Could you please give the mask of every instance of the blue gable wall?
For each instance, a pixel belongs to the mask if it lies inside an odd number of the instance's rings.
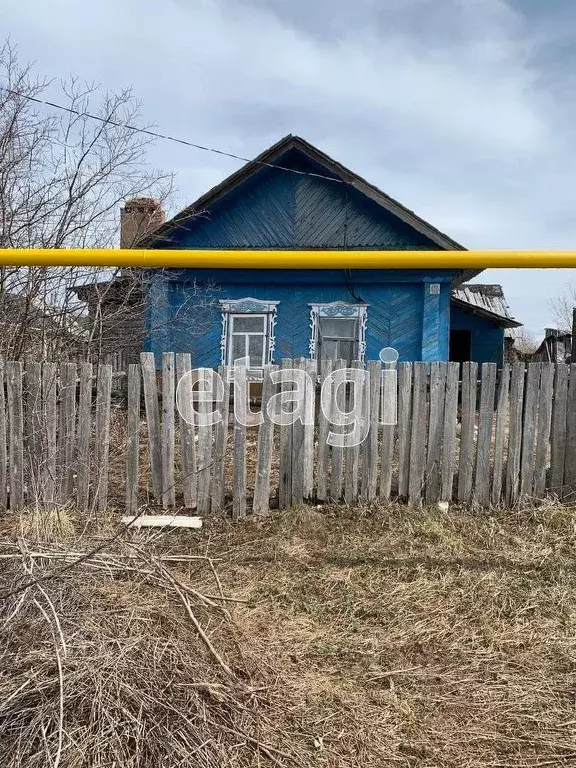
[[[151,272],[148,307],[148,349],[157,352],[168,350],[192,352],[194,365],[217,366],[220,362],[221,316],[217,300],[251,297],[278,302],[275,358],[309,355],[311,302],[367,302],[366,356],[375,359],[383,346],[394,346],[400,353],[400,360],[444,360],[448,359],[450,312],[450,288],[454,271],[433,269],[418,272],[411,270],[242,270],[242,253],[238,253],[238,269]],[[265,167],[212,204],[204,214],[187,220],[151,246],[182,248],[289,248],[414,249],[439,250],[436,244],[348,184],[276,170]],[[329,175],[325,167],[316,164],[299,151],[291,150],[274,162],[298,170]],[[442,285],[439,293],[430,290],[430,283]]]
[[[227,193],[225,197],[210,205],[210,209],[194,218],[187,220],[171,233],[167,242],[159,242],[158,246],[180,248],[330,248],[373,249],[414,249],[439,250],[439,246],[403,222],[350,185],[309,176],[263,167],[259,172]],[[294,149],[282,155],[276,162],[281,166],[325,176],[330,176],[323,166],[316,164]]]

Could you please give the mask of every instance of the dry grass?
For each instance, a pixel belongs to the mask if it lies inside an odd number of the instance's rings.
[[[219,520],[200,533],[140,535],[113,544],[63,575],[1,601],[0,748],[3,766],[113,766],[117,768],[175,766],[398,766],[480,768],[576,765],[576,512],[553,506],[544,509],[488,514],[390,508],[295,510],[269,521],[254,521],[235,526]],[[85,552],[101,540],[85,535],[64,545],[21,536],[21,524],[8,526],[0,542],[3,593],[13,584],[63,568],[63,551]]]

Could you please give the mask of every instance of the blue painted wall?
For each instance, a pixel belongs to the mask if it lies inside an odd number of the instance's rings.
[[[502,366],[504,347],[504,329],[496,326],[489,320],[467,312],[460,308],[453,306],[451,310],[450,323],[451,329],[458,330],[471,330],[471,354],[472,360],[480,364],[484,362],[492,362]]]
[[[195,364],[213,367],[220,364],[220,346],[222,326],[219,300],[249,297],[278,302],[276,330],[276,360],[286,357],[308,356],[311,331],[309,303],[339,301],[367,303],[366,354],[368,359],[376,359],[383,346],[393,346],[400,352],[400,361],[419,360],[447,360],[449,340],[449,311],[451,275],[449,271],[435,273],[433,278],[427,273],[403,271],[357,270],[351,274],[336,270],[199,270],[189,274],[175,273],[172,280],[153,280],[148,304],[150,333],[148,349],[157,353],[167,350],[191,353]],[[429,295],[431,279],[440,284],[440,295]]]

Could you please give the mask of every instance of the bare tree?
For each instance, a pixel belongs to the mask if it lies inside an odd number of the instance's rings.
[[[553,316],[559,330],[567,332],[571,332],[573,319],[573,311],[576,306],[576,286],[573,284],[569,284],[564,293],[553,298],[550,303]]]
[[[103,93],[93,84],[83,85],[74,79],[56,85],[34,75],[32,68],[19,62],[16,48],[9,41],[0,48],[0,247],[109,247],[118,240],[120,204],[128,198],[150,195],[165,201],[172,191],[172,175],[151,168],[146,160],[152,137],[128,127],[148,128],[141,121],[140,106],[129,88],[115,94]],[[115,277],[115,271],[74,268],[20,268],[0,267],[0,352],[18,358],[28,354],[56,355],[61,348],[69,349],[91,337],[84,306],[70,289],[73,285],[109,281]],[[47,94],[70,111],[51,112],[33,99],[47,98]]]
[[[534,354],[538,348],[539,344],[534,335],[524,327],[522,327],[515,330],[514,343],[514,348],[522,358],[529,356]]]

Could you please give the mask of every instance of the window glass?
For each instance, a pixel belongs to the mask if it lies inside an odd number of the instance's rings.
[[[232,358],[231,363],[246,356],[246,337],[243,335],[233,335],[232,340],[232,347],[231,354]]]
[[[320,318],[320,329],[323,337],[355,340],[356,336],[356,319],[344,318]]]
[[[257,367],[262,366],[264,362],[263,358],[264,354],[264,335],[250,335],[248,338],[248,352],[250,360],[250,366]]]
[[[248,315],[244,316],[233,316],[233,333],[251,333],[249,332],[263,333],[264,329],[265,317],[261,316],[251,316]]]

